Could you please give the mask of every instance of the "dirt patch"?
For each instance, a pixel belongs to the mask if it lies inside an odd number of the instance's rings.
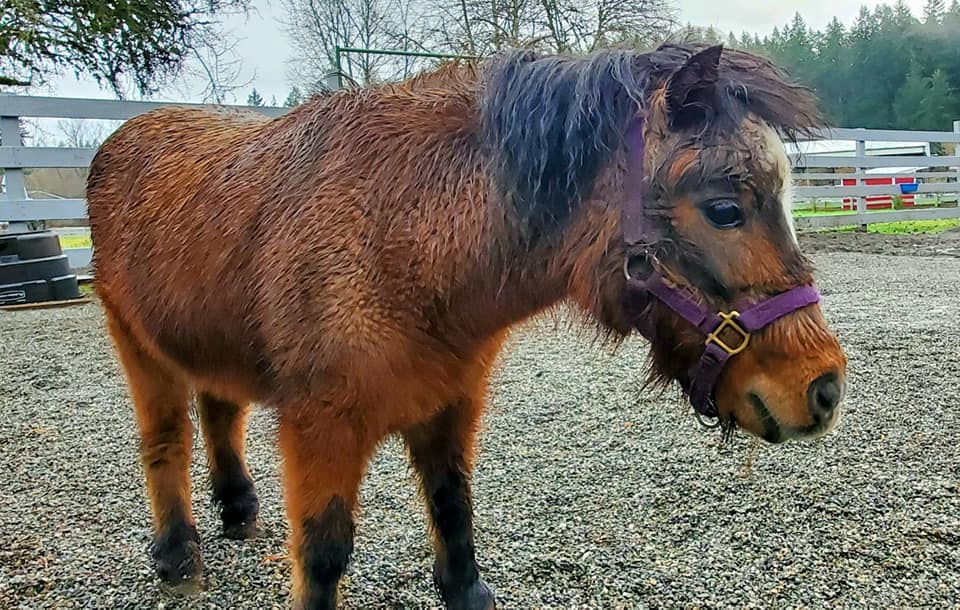
[[[805,253],[824,252],[859,252],[873,254],[909,256],[940,256],[960,258],[960,229],[953,229],[939,234],[889,234],[850,232],[802,232],[798,238]]]

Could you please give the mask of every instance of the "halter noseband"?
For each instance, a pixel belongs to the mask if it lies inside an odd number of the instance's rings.
[[[821,296],[813,285],[802,285],[750,305],[743,311],[713,312],[703,307],[685,291],[666,282],[659,269],[659,263],[650,252],[643,252],[652,269],[650,275],[643,279],[630,275],[630,248],[649,243],[649,235],[644,207],[644,199],[647,189],[643,170],[644,152],[643,121],[638,118],[627,133],[628,165],[625,187],[626,197],[622,213],[622,228],[628,252],[624,265],[628,296],[644,301],[651,297],[657,299],[706,335],[704,352],[682,386],[696,412],[706,417],[720,417],[714,401],[714,392],[720,375],[728,360],[748,347],[752,333],[760,330],[786,315],[818,302]],[[655,328],[651,321],[640,318],[634,320],[634,326],[648,341],[655,341]],[[737,337],[733,345],[728,344],[720,335],[729,329]]]

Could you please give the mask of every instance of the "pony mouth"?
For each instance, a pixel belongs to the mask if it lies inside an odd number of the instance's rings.
[[[829,418],[822,422],[803,427],[786,426],[780,423],[771,412],[763,399],[757,394],[749,391],[748,398],[761,429],[758,435],[762,440],[772,444],[781,444],[790,440],[814,439],[825,435],[833,429],[838,421],[840,411],[839,406]]]

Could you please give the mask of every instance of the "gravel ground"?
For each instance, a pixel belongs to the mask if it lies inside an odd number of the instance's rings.
[[[849,354],[851,380],[846,414],[835,434],[818,442],[769,447],[741,435],[728,444],[699,426],[679,398],[638,392],[643,350],[638,340],[612,355],[594,345],[579,331],[547,319],[516,332],[495,380],[475,480],[478,546],[483,573],[497,592],[501,608],[787,607],[958,607],[960,581],[960,260],[949,256],[925,257],[836,252],[835,245],[804,238],[818,266],[828,313]],[[252,418],[248,455],[262,499],[263,536],[248,542],[221,541],[205,489],[205,456],[197,443],[194,499],[209,583],[206,591],[187,601],[166,596],[153,579],[148,558],[149,517],[136,454],[136,433],[122,378],[107,342],[100,307],[94,304],[68,309],[0,314],[0,608],[285,608],[289,570],[284,555],[285,528],[270,412],[260,411]],[[346,608],[437,608],[430,582],[431,557],[423,512],[397,442],[388,442],[373,464],[364,486],[356,550],[344,589]]]
[[[952,229],[939,234],[900,234],[888,235],[873,233],[824,231],[820,232],[808,232],[801,235],[801,243],[807,253],[823,251],[875,253],[874,254],[951,257],[960,258],[960,229]]]

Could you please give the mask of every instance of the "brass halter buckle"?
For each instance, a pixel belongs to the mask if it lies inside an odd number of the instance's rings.
[[[705,342],[708,346],[711,343],[716,344],[730,356],[735,355],[745,350],[749,344],[751,336],[749,332],[742,327],[736,320],[741,315],[736,311],[732,311],[728,313],[717,312],[722,321],[713,332],[708,334]],[[727,328],[734,330],[741,339],[739,345],[731,347],[720,338],[720,334]]]

